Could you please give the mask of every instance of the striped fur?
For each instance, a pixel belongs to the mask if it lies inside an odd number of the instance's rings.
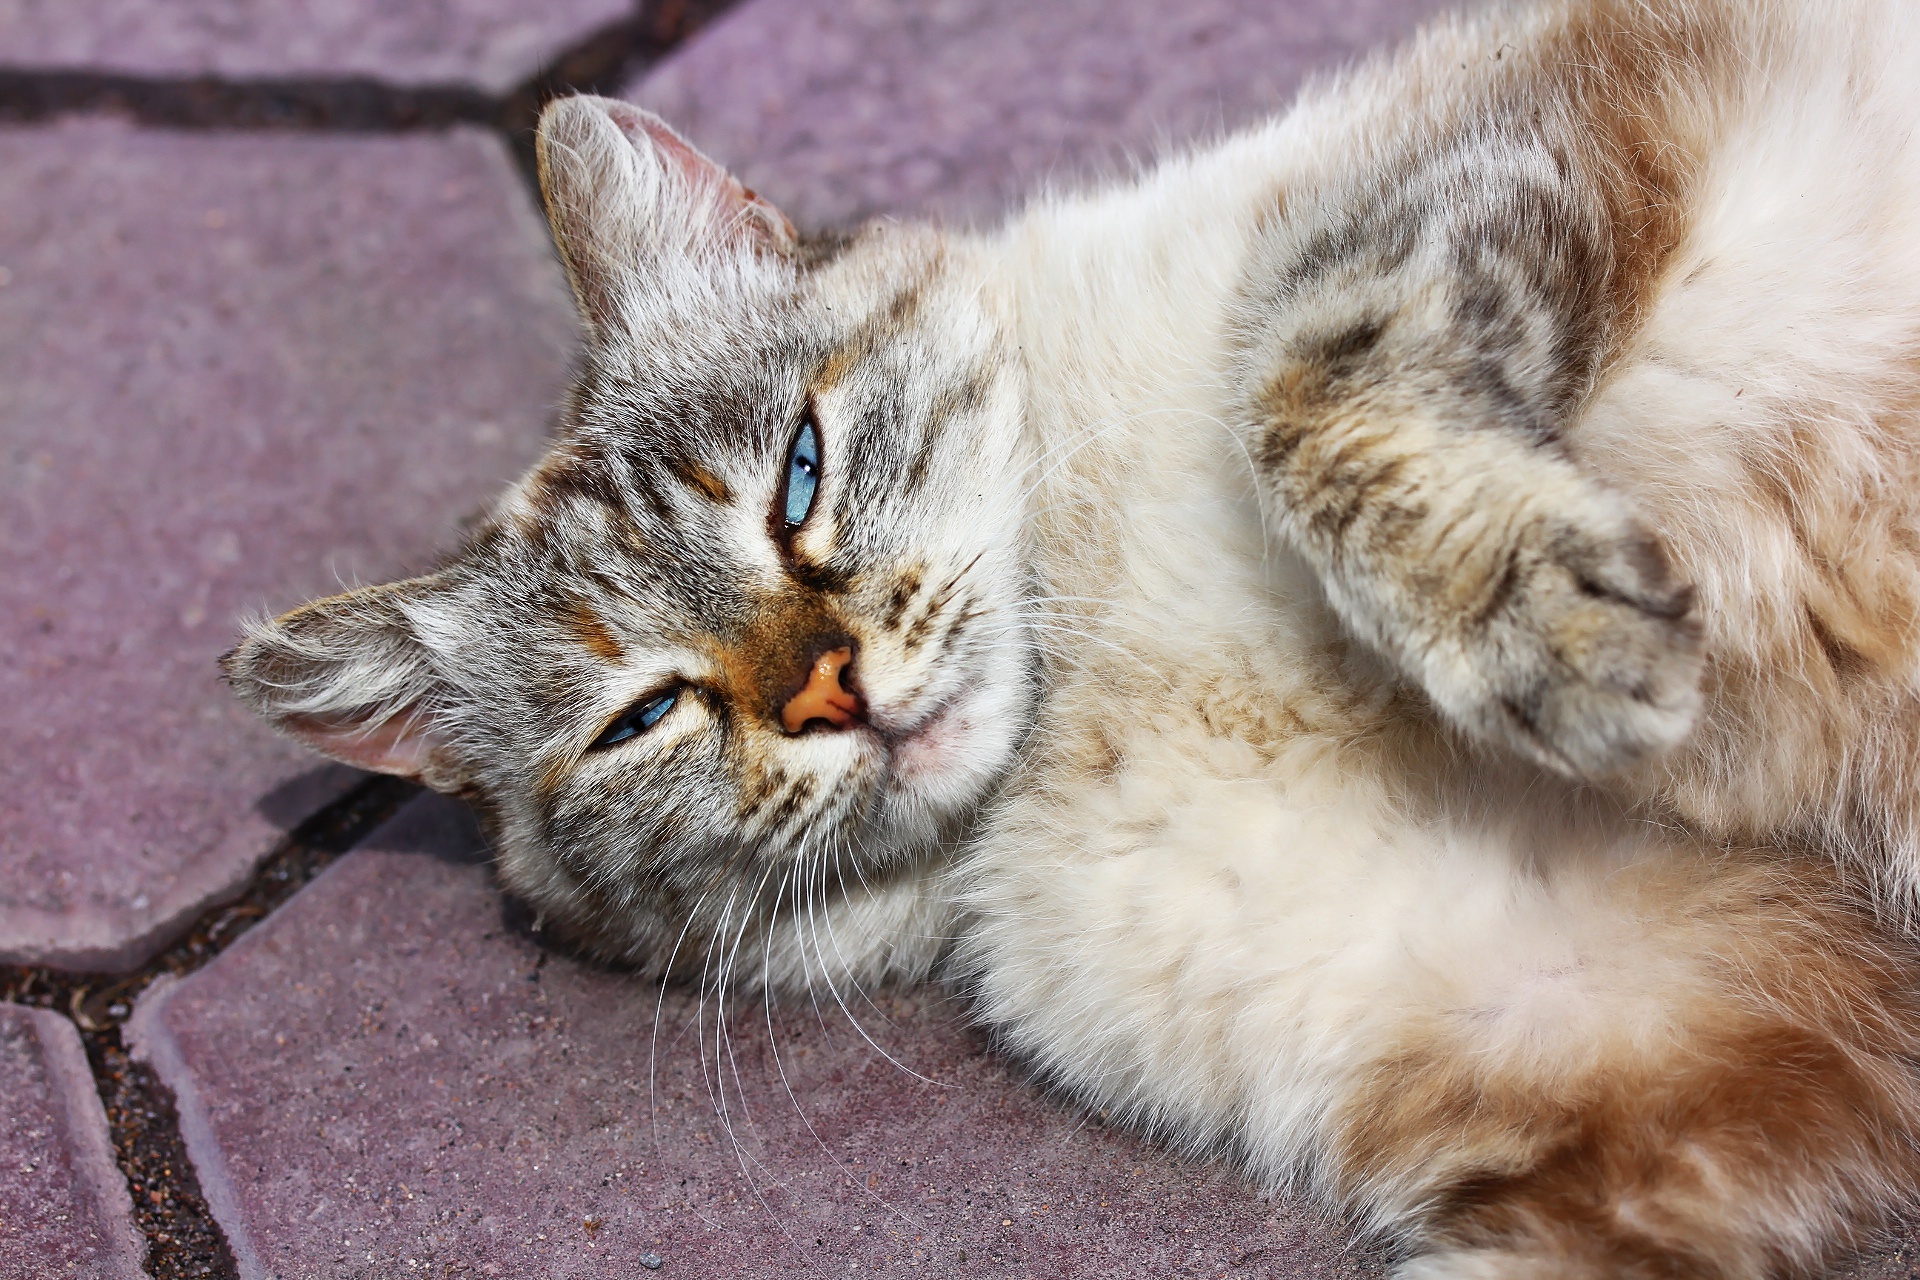
[[[1586,0],[1439,23],[1405,51],[1313,88],[1286,116],[1103,189],[1043,197],[997,232],[971,237],[890,222],[814,243],[644,111],[592,98],[557,103],[542,122],[542,178],[591,341],[560,441],[441,571],[315,603],[250,631],[226,669],[251,706],[326,752],[474,797],[493,824],[504,879],[566,937],[601,956],[727,986],[842,996],[851,984],[942,976],[965,989],[985,1026],[1065,1093],[1180,1147],[1231,1154],[1256,1181],[1305,1189],[1402,1248],[1401,1280],[1798,1276],[1818,1272],[1910,1203],[1920,1167],[1920,965],[1909,921],[1920,892],[1916,749],[1920,360],[1920,19],[1897,0]],[[821,653],[849,656],[854,728],[781,723]],[[821,437],[820,497],[798,530],[779,514],[787,452],[803,419]],[[646,733],[596,750],[603,729],[668,690],[677,701]]]

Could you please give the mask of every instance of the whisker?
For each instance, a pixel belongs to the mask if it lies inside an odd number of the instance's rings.
[[[927,1083],[938,1085],[942,1083],[924,1075],[900,1062],[869,1035],[866,1029],[842,997],[832,978],[827,975],[828,986],[843,1014],[858,1033],[876,1052],[901,1071]],[[860,985],[855,969],[847,960],[844,952],[840,947],[833,925],[831,910],[822,913],[825,921],[828,939],[841,963],[842,972],[856,992],[886,1021],[886,1015]]]
[[[726,1000],[747,928],[777,864],[770,861],[743,908],[741,923],[722,961],[716,995],[715,1056],[717,1073],[722,1052],[732,1073],[741,1117],[749,1134],[764,1145],[748,1108],[746,1089],[729,1029]],[[800,1257],[817,1270],[766,1198],[765,1191],[753,1172],[755,1165],[762,1169],[771,1185],[783,1185],[764,1163],[754,1158],[741,1141],[733,1122],[731,1109],[726,1105],[724,1077],[718,1077],[721,1121],[742,1176],[762,1210]]]
[[[698,915],[699,909],[712,890],[703,891],[695,902],[661,972],[659,993],[657,997],[649,1043],[648,1073],[649,1118],[656,1159],[662,1158],[658,1130],[657,1070],[659,1033],[670,974],[682,946]]]
[[[773,1020],[772,995],[770,985],[765,992],[765,1016],[776,1069],[797,1114],[821,1151],[844,1177],[878,1206],[904,1223],[915,1223],[913,1218],[873,1189],[864,1187],[819,1133],[808,1116],[788,1077],[779,1055]],[[798,935],[800,897],[799,878],[794,876],[796,940]],[[818,860],[808,859],[804,863],[817,865]],[[818,1002],[814,1000],[816,1015],[820,1016]],[[804,969],[804,947],[802,947],[802,961]],[[822,1019],[822,1031],[826,1029]]]

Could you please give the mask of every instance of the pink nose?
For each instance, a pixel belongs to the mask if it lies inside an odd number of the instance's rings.
[[[844,687],[843,676],[853,659],[852,649],[843,647],[825,652],[815,660],[804,685],[784,706],[781,713],[781,724],[788,734],[797,734],[811,721],[822,721],[835,729],[845,729],[865,719],[865,709],[862,697]]]

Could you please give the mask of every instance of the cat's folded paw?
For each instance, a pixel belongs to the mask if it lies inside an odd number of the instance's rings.
[[[1688,735],[1700,712],[1703,663],[1701,629],[1692,589],[1674,575],[1661,541],[1618,504],[1603,498],[1580,511],[1526,520],[1490,564],[1483,593],[1427,657],[1424,683],[1443,709],[1471,731],[1500,742],[1559,772],[1590,777],[1612,774],[1670,749]]]

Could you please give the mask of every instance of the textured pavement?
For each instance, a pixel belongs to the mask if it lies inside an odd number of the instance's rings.
[[[805,226],[828,227],[879,214],[932,214],[960,222],[988,219],[1044,183],[1120,173],[1167,145],[1203,139],[1262,118],[1286,103],[1308,72],[1331,69],[1411,33],[1421,19],[1446,7],[1438,0],[1050,0],[757,0],[713,24],[626,94],[681,127],[693,141]]]
[[[140,1276],[145,1243],[133,1225],[127,1189],[113,1158],[104,1112],[76,1029],[65,1017],[47,1011],[0,1003],[0,1280],[130,1280]]]
[[[0,67],[124,76],[263,78],[370,78],[397,85],[460,85],[500,94],[529,77],[562,50],[632,13],[630,0],[337,0],[59,0],[0,0]]]
[[[0,209],[0,598],[0,894],[0,959],[95,969],[134,966],[211,900],[236,890],[283,830],[315,809],[352,778],[277,739],[243,712],[218,681],[214,658],[233,642],[236,617],[423,566],[456,537],[458,522],[536,454],[571,358],[572,307],[529,194],[498,139],[473,130],[391,137],[177,134],[85,119],[1,133]]]
[[[505,916],[464,809],[425,797],[203,972],[148,992],[131,1028],[134,1045],[174,1088],[201,1180],[247,1276],[387,1277],[413,1272],[561,1278],[635,1275],[652,1252],[678,1276],[751,1278],[877,1270],[913,1262],[927,1276],[1158,1277],[1177,1275],[1356,1277],[1377,1275],[1311,1216],[1261,1201],[1220,1169],[1173,1159],[1044,1099],[988,1052],[931,993],[846,996],[854,1021],[835,1007],[772,1009],[756,998],[719,1023],[715,1004],[549,954]]]
[[[527,185],[496,132],[172,132],[91,116],[0,128],[0,655],[0,958],[76,971],[137,968],[208,905],[235,893],[287,832],[358,780],[277,740],[239,711],[214,677],[238,616],[428,566],[491,492],[537,452],[576,341],[570,306]],[[988,1049],[937,992],[848,993],[848,1007],[718,1006],[548,952],[497,890],[465,811],[431,796],[411,805],[198,972],[160,978],[138,998],[125,1040],[173,1092],[197,1184],[247,1280],[380,1280],[409,1275],[701,1280],[888,1272],[957,1277],[1378,1277],[1383,1263],[1296,1203],[1262,1200],[1219,1165],[1176,1158],[1051,1099]],[[628,88],[813,229],[884,213],[982,220],[1037,184],[1116,172],[1161,144],[1205,137],[1279,107],[1304,76],[1407,33],[1435,0],[748,0]],[[566,47],[640,13],[622,0],[297,0],[0,0],[0,95],[10,74],[373,81],[505,93]],[[0,1005],[0,1277],[135,1276],[129,1207],[78,1036],[62,1015]],[[119,988],[71,976],[82,1021]],[[1898,1253],[1859,1270],[1862,1280],[1920,1276]]]

